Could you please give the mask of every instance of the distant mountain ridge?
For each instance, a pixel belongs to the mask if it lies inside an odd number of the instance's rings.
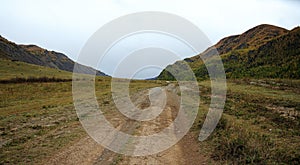
[[[259,46],[264,44],[271,39],[275,37],[279,36],[288,32],[289,31],[283,28],[271,25],[263,24],[261,25],[257,26],[247,31],[240,35],[230,36],[232,37],[227,37],[218,42],[215,46],[220,54],[223,54],[228,52],[231,50],[247,48],[252,47],[259,47]]]
[[[65,54],[53,51],[49,51],[45,49],[39,47],[35,45],[18,45],[0,36],[0,58],[5,59],[7,59],[15,61],[19,61],[28,63],[47,67],[54,68],[71,72],[73,72],[73,69],[75,62],[68,58]],[[106,74],[100,71],[99,71],[87,66],[79,64],[80,72],[89,74],[96,73],[96,75],[103,76],[107,76]]]
[[[203,79],[208,78],[208,73],[205,66],[200,57],[201,56],[211,54],[217,54],[216,49],[217,50],[223,62],[227,78],[240,78],[244,77],[263,78],[300,78],[300,29],[299,27],[289,30],[272,25],[262,24],[251,29],[239,35],[234,35],[221,39],[218,43],[204,51],[203,53],[193,57],[184,59],[190,66],[198,79]],[[174,78],[167,70],[174,70],[180,73],[179,66],[180,60],[173,65],[169,65],[166,69],[162,71],[158,77],[158,79],[162,79],[173,80]]]

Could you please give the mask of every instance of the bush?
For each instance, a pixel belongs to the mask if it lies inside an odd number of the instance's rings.
[[[238,128],[238,130],[234,129],[228,131],[230,132],[225,132],[221,133],[219,138],[216,142],[216,146],[213,154],[213,158],[217,160],[225,161],[229,161],[238,164],[250,164],[248,163],[263,164],[268,163],[271,159],[270,151],[271,151],[274,145],[268,136],[264,135],[260,135],[257,133],[252,133],[242,129],[243,128]]]
[[[72,79],[66,79],[51,77],[33,77],[23,78],[15,77],[17,78],[13,78],[8,80],[0,80],[0,83],[4,84],[13,83],[20,83],[37,82],[63,82],[72,81]]]

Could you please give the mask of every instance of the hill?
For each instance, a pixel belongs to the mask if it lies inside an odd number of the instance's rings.
[[[252,78],[291,78],[295,79],[300,78],[300,28],[298,27],[291,30],[290,31],[276,26],[263,24],[255,27],[242,34],[227,37],[221,40],[215,45],[209,48],[201,54],[184,60],[190,65],[195,74],[198,79],[204,79],[208,78],[208,72],[200,57],[201,56],[209,54],[215,54],[217,49],[223,61],[224,66],[227,78],[241,78],[245,77]],[[158,79],[166,79],[170,80],[174,79],[169,72],[164,69],[158,77]],[[166,69],[170,70],[170,69],[179,71],[179,64],[183,61],[179,61],[172,65],[169,65]]]
[[[40,78],[44,77],[53,78],[51,77],[62,79],[72,79],[72,73],[70,72],[52,68],[36,65],[23,62],[19,61],[13,61],[5,59],[0,59],[0,71],[1,73],[0,78],[0,82],[4,80],[12,80],[16,78]]]
[[[264,44],[273,38],[279,36],[288,32],[288,30],[278,27],[272,25],[262,24],[251,29],[240,35],[231,36],[223,39],[218,42],[215,46],[220,54],[228,53],[229,51],[233,50],[249,48],[256,48]]]
[[[66,71],[73,72],[73,69],[75,62],[62,53],[57,52],[53,51],[49,51],[45,49],[39,47],[35,45],[18,45],[0,36],[0,59],[4,59],[8,60],[26,62],[26,63],[38,65],[48,67],[62,70]],[[87,66],[81,65],[79,65],[81,70],[82,70],[82,73],[92,73],[96,70],[92,68]],[[96,75],[103,76],[107,76],[106,74],[100,71],[96,71]]]

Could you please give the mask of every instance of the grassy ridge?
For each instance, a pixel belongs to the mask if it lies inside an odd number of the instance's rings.
[[[41,66],[25,63],[23,62],[0,59],[0,74],[1,72],[0,80],[7,80],[17,78],[22,78],[37,77],[35,78],[42,77],[51,77],[65,79],[71,79],[72,77],[72,73],[70,72],[60,70]]]
[[[300,79],[300,28],[298,27],[288,32],[276,37],[271,37],[267,40],[261,45],[257,45],[253,46],[249,45],[245,47],[235,47],[232,50],[230,46],[227,51],[217,47],[222,54],[220,54],[223,62],[227,78],[273,78],[296,79]],[[184,59],[191,68],[199,80],[207,79],[209,78],[207,68],[204,64],[200,58],[201,54],[192,58]],[[164,70],[161,73],[158,77],[158,79],[163,80],[174,80],[174,77],[167,71],[170,70],[177,72],[182,72],[185,70],[180,67],[181,62],[177,62],[174,64],[169,66]],[[225,46],[226,44],[222,45],[216,45],[220,47]],[[205,53],[210,53],[209,48]]]

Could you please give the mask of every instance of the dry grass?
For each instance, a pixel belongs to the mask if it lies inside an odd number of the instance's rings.
[[[298,112],[300,111],[300,101],[297,92],[289,90],[283,90],[279,88],[274,89],[266,86],[249,85],[250,83],[237,83],[228,82],[228,93],[224,113],[216,129],[209,139],[205,143],[211,147],[211,157],[222,164],[299,164],[300,160],[300,120],[299,115],[296,115],[292,118],[288,118],[281,114],[273,110],[266,108],[271,105],[274,107],[288,107],[288,108]],[[201,88],[202,99],[205,108],[210,104],[210,84],[207,80],[206,82],[200,82]],[[201,126],[205,118],[205,113],[202,116],[201,113],[197,120],[198,126]]]
[[[204,153],[210,155],[212,162],[232,164],[300,164],[300,119],[298,115],[300,110],[299,81],[279,80],[262,80],[271,86],[262,85],[261,80],[245,80],[228,81],[228,94],[223,116],[216,129],[206,142],[199,143],[199,147],[205,147]],[[73,144],[79,139],[86,135],[79,122],[73,104],[71,82],[25,82],[19,83],[0,84],[0,164],[42,164],[64,148]],[[124,115],[120,114],[114,104],[111,94],[111,79],[98,77],[95,81],[96,96],[101,109],[113,125],[117,125],[118,121],[113,119],[124,120]],[[0,65],[1,76],[0,80],[6,80],[17,77],[26,78],[32,76],[40,77],[31,69],[42,68],[17,62],[12,63],[8,62]],[[206,115],[210,101],[210,81],[199,82],[201,94],[201,103],[198,116],[191,130],[193,134],[198,134]],[[129,90],[131,94],[153,87],[166,85],[166,81],[131,81]],[[54,74],[54,78],[71,78],[71,73],[65,73],[50,69],[44,68],[43,73]],[[3,64],[14,66],[11,70]],[[285,116],[288,109],[290,117]],[[261,84],[250,83],[255,81]],[[290,111],[298,113],[290,113]]]
[[[23,164],[40,163],[48,159],[61,149],[72,144],[80,138],[86,135],[78,120],[73,104],[72,93],[71,88],[72,82],[52,82],[38,83],[27,82],[15,84],[0,84],[0,146],[0,164]],[[97,77],[95,83],[97,99],[101,109],[109,116],[121,116],[113,105],[110,88],[110,78],[105,78]],[[132,92],[156,86],[160,86],[161,83],[156,81],[147,82],[143,81],[133,81],[130,86]]]

